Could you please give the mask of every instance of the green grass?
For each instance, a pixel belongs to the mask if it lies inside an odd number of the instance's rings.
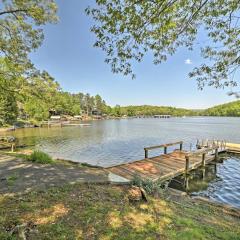
[[[27,158],[28,160],[33,162],[35,163],[46,164],[50,164],[54,162],[52,158],[47,154],[41,151],[37,151],[39,150],[35,151],[30,155]]]
[[[16,176],[18,175],[12,175],[7,178],[7,183],[9,186],[13,186],[18,177]]]
[[[124,186],[101,185],[87,184],[76,184],[74,185],[67,185],[61,188],[53,188],[46,191],[36,192],[31,192],[27,194],[14,196],[0,195],[0,240],[13,239],[18,239],[16,234],[10,231],[18,225],[26,224],[30,226],[26,229],[27,239],[32,240],[44,239],[48,240],[68,239],[66,240],[85,239],[92,240],[96,239],[103,240],[154,240],[158,239],[169,240],[213,240],[240,240],[240,219],[229,210],[208,204],[209,203],[198,202],[186,197],[179,197],[175,198],[165,194],[158,197],[149,196],[149,201],[133,203],[128,201],[126,194],[128,187]]]

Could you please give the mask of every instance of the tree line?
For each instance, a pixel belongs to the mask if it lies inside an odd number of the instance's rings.
[[[45,81],[41,80],[38,87],[39,91],[37,96],[32,94],[28,96],[23,96],[19,94],[0,94],[0,125],[13,124],[18,120],[16,119],[38,121],[47,120],[52,115],[69,115],[71,116],[85,114],[90,116],[94,110],[101,114],[112,117],[121,117],[126,116],[130,117],[141,116],[166,115],[170,115],[178,117],[185,116],[231,116],[240,117],[240,101],[236,101],[216,106],[203,110],[193,110],[182,108],[178,108],[167,106],[152,106],[148,105],[134,106],[123,106],[117,105],[113,107],[107,105],[100,95],[92,96],[88,93],[71,93],[63,91],[60,87],[58,83],[46,73],[43,74]],[[45,83],[44,88],[40,88],[43,82]]]
[[[166,106],[153,106],[149,105],[133,106],[126,106],[122,107],[118,105],[113,108],[112,109],[112,115],[117,116],[124,116],[122,115],[131,116],[144,116],[163,115],[182,116],[189,116],[194,115],[194,111],[182,108],[178,108]]]
[[[13,124],[18,120],[16,119],[25,120],[40,121],[48,119],[52,115],[68,115],[72,116],[76,115],[80,115],[83,113],[87,115],[91,115],[92,111],[96,110],[100,113],[107,113],[108,107],[105,102],[100,95],[92,96],[88,93],[87,94],[81,93],[72,93],[66,92],[61,89],[59,85],[47,72],[42,73],[43,79],[39,79],[39,81],[35,81],[34,92],[31,92],[31,94],[24,94],[14,93],[10,94],[7,92],[3,92],[0,95],[0,125]]]
[[[111,111],[109,111],[110,115],[115,116],[119,116],[120,117],[125,115],[130,117],[133,116],[142,116],[165,115],[170,115],[178,117],[187,116],[223,116],[240,117],[240,100],[236,101],[235,101],[224,104],[219,105],[209,108],[201,110],[196,110],[166,106],[153,106],[149,105],[133,106],[126,106],[122,107],[119,105],[114,106],[116,107],[110,108]]]

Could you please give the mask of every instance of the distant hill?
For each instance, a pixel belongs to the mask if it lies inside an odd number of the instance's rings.
[[[139,106],[125,106],[120,108],[121,114],[122,115],[134,116],[141,115],[151,116],[154,115],[164,115],[183,116],[189,116],[196,115],[197,111],[181,108],[177,108],[168,106],[157,106],[145,105],[141,105]]]
[[[182,108],[178,108],[167,106],[153,106],[149,105],[131,106],[126,106],[120,107],[119,105],[119,115],[135,116],[140,115],[152,116],[153,115],[159,115],[164,114],[162,115],[168,114],[174,116],[233,116],[240,117],[240,100],[236,101],[235,101],[224,104],[218,105],[215,106],[210,108],[197,110],[193,110]]]
[[[215,106],[207,109],[203,111],[199,112],[199,115],[206,116],[233,116],[240,117],[240,100],[236,101],[235,101],[220,105]]]

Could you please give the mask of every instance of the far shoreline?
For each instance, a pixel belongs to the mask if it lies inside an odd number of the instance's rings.
[[[115,117],[111,117],[100,119],[84,119],[79,121],[79,122],[85,124],[83,123],[94,121],[114,120],[133,119],[159,119],[157,120],[162,119],[181,118],[240,118],[240,116],[206,116],[208,115],[203,116],[195,115],[197,116],[192,115],[194,116],[172,116],[169,118],[155,118],[152,116],[127,116]],[[20,129],[39,128],[47,128],[45,127],[39,126],[42,124],[40,123],[36,124],[27,124],[23,126],[19,127],[15,125],[3,127],[0,127],[0,133],[13,132],[16,130]],[[50,121],[48,120],[47,120],[45,121]],[[61,123],[61,121],[58,122]],[[57,127],[56,125],[55,127]]]

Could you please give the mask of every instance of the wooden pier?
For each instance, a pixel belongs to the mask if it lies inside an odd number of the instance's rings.
[[[17,139],[15,137],[11,136],[0,136],[0,150],[3,149],[11,148],[12,153],[16,147],[16,145]]]
[[[195,169],[201,166],[204,167],[205,165],[218,158],[218,153],[227,151],[226,145],[213,145],[208,147],[193,151],[188,152],[183,150],[183,141],[178,142],[165,144],[144,148],[145,152],[145,159],[140,160],[107,168],[108,171],[115,175],[119,176],[127,181],[131,181],[134,177],[138,176],[144,179],[150,179],[154,181],[158,180],[162,181],[169,180],[179,175],[183,174],[187,174],[193,169]],[[154,157],[149,157],[149,151],[155,149],[161,149],[162,147],[164,154]],[[173,151],[168,153],[168,146],[178,146]],[[238,148],[240,152],[240,145],[238,145]]]
[[[85,123],[76,123],[76,121],[72,121],[73,120],[69,121],[42,121],[42,124],[41,122],[40,127],[49,127],[47,128],[55,127],[59,127],[74,126],[81,126],[79,127],[91,126],[91,124]]]

